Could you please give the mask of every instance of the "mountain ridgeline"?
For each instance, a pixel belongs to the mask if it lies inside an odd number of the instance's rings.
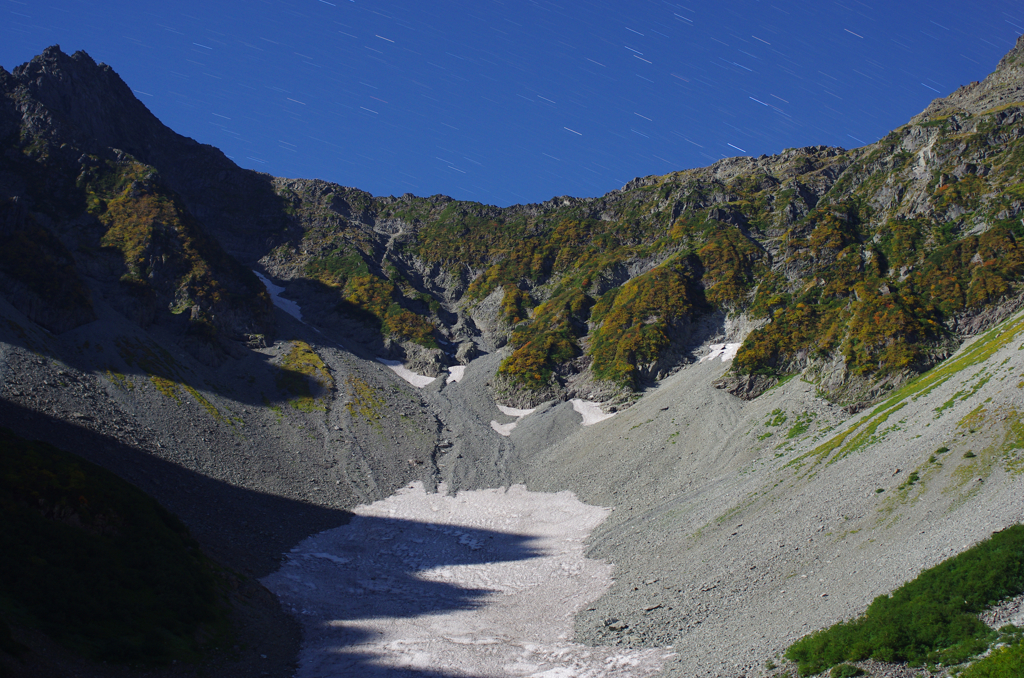
[[[755,397],[787,374],[802,373],[837,403],[869,402],[950,354],[962,339],[1015,311],[1024,269],[1024,102],[1024,41],[1020,41],[985,81],[961,88],[874,144],[852,150],[821,146],[793,149],[771,156],[729,158],[705,168],[635,179],[621,189],[591,200],[562,197],[540,204],[500,208],[442,197],[379,197],[323,181],[282,179],[240,169],[217,150],[175,134],[156,120],[109,67],[53,47],[12,73],[0,70],[0,285],[23,313],[55,333],[92,321],[97,294],[138,324],[166,326],[193,355],[210,364],[227,359],[273,331],[270,299],[249,268],[259,267],[281,284],[314,324],[348,332],[385,355],[433,375],[477,348],[511,347],[492,385],[500,399],[516,405],[577,396],[620,402],[693,359],[691,349],[710,339],[742,342],[731,371],[718,385],[744,398]]]

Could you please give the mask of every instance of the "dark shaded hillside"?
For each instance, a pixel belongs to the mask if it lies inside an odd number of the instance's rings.
[[[107,471],[43,443],[23,440],[7,429],[0,429],[0,504],[5,526],[0,539],[0,570],[4,584],[0,594],[0,605],[18,625],[39,626],[54,638],[93,659],[163,664],[176,659],[195,659],[209,641],[225,633],[227,613],[222,581],[183,524],[149,497]]]

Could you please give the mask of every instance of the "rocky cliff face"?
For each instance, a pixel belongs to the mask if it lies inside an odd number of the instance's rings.
[[[1012,50],[1001,59],[994,72],[981,82],[974,82],[959,88],[949,96],[936,99],[920,114],[914,118],[912,122],[925,121],[957,113],[964,114],[978,114],[1003,105],[1017,103],[1024,99],[1024,39],[1022,35]]]
[[[378,352],[435,373],[458,358],[444,347],[472,341],[488,349],[510,344],[496,384],[506,401],[527,404],[582,395],[624,399],[692,359],[694,348],[708,341],[743,341],[735,368],[722,386],[749,398],[784,375],[805,371],[839,402],[865,402],[933,364],[957,345],[961,331],[1000,316],[993,308],[1013,309],[1020,273],[1021,158],[1018,145],[1024,124],[1019,100],[1024,89],[1019,44],[985,81],[958,90],[875,144],[853,150],[818,147],[791,149],[772,157],[726,159],[709,167],[634,180],[620,190],[596,199],[555,198],[543,204],[500,208],[437,197],[380,197],[321,181],[279,180],[239,169],[217,150],[178,136],[156,120],[109,67],[97,65],[83,52],[69,57],[55,48],[3,77],[6,142],[8,195],[28,201],[42,183],[65,209],[58,221],[115,219],[111,211],[88,200],[113,197],[99,189],[99,175],[121,177],[131,162],[153,169],[160,185],[202,233],[248,263],[259,260],[326,327],[345,329]],[[220,303],[216,317],[229,320],[233,337],[266,329],[251,311],[239,314]],[[202,284],[183,293],[165,291],[159,303],[209,316],[214,303],[193,303]],[[125,308],[144,320],[155,316],[147,303],[132,301]],[[757,328],[747,335],[726,331],[730,327]],[[125,238],[104,233],[106,247]],[[131,201],[153,202],[131,189]],[[89,318],[81,313],[58,327]],[[180,284],[185,268],[169,276]]]
[[[52,47],[31,62],[0,77],[4,96],[0,116],[5,148],[0,163],[0,207],[4,241],[0,270],[7,297],[33,320],[58,333],[95,319],[94,300],[99,297],[145,328],[155,323],[180,338],[184,346],[209,363],[235,352],[252,335],[267,333],[270,316],[269,297],[255,276],[227,253],[174,187],[188,187],[201,209],[205,188],[216,182],[217,174],[187,184],[186,175],[219,165],[244,175],[219,152],[174,134],[156,120],[109,67],[97,65],[83,52],[70,57]]]
[[[692,349],[706,341],[743,341],[733,374],[722,385],[750,398],[782,376],[804,371],[838,402],[868,402],[947,355],[965,335],[1016,307],[1021,229],[1020,106],[1005,102],[994,108],[914,120],[873,145],[853,150],[817,147],[788,150],[774,157],[727,159],[705,168],[634,180],[621,190],[597,199],[558,198],[543,204],[501,209],[444,198],[374,198],[350,189],[306,182],[278,182],[304,227],[265,261],[288,280],[322,282],[338,310],[341,299],[384,318],[383,301],[375,312],[360,284],[432,326],[431,332],[450,342],[484,336],[495,347],[509,341],[512,353],[502,365],[500,379],[508,399],[531,404],[553,397],[634,392],[692,359]],[[1012,98],[1021,78],[1010,55],[981,89]],[[749,335],[728,332],[725,320],[732,318],[732,327],[755,328]]]

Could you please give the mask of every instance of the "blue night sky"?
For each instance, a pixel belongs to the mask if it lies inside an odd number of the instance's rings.
[[[0,64],[9,71],[55,43],[68,53],[81,50],[114,68],[156,116],[177,132],[220,148],[239,165],[281,176],[325,179],[380,195],[437,194],[498,205],[537,202],[559,195],[598,196],[636,177],[702,166],[726,156],[772,154],[786,148],[822,144],[853,148],[876,140],[954,88],[986,76],[1024,30],[1024,9],[1019,0],[844,2],[790,0],[725,2],[489,0],[330,0],[167,1],[0,0]]]

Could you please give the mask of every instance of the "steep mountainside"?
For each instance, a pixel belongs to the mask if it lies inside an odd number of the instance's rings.
[[[277,178],[238,168],[218,150],[177,135],[157,121],[109,67],[53,47],[0,80],[0,426],[80,455],[142,488],[183,521],[207,553],[249,582],[237,649],[212,655],[199,670],[216,675],[292,675],[299,629],[250,582],[276,570],[283,554],[306,537],[348,521],[353,506],[387,497],[413,480],[451,491],[525,483],[533,490],[572,490],[585,502],[615,508],[590,549],[616,566],[614,588],[577,618],[576,637],[591,643],[675,647],[668,675],[753,675],[801,634],[858,613],[875,596],[1024,515],[1020,453],[1024,251],[1024,37],[987,79],[958,90],[873,145],[851,150],[817,146],[634,180],[606,196],[500,208],[435,196],[378,197],[323,181]],[[35,654],[26,675],[58,675],[77,660],[47,665],[50,645],[0,589],[0,615]],[[596,418],[581,400],[599,401],[610,418],[581,428],[580,411]],[[422,379],[402,380],[380,362],[399,361]]]
[[[543,204],[501,209],[444,198],[380,198],[321,182],[276,180],[275,185],[302,226],[302,237],[285,241],[261,261],[302,298],[318,305],[317,323],[363,311],[384,334],[432,347],[437,338],[459,343],[479,332],[497,347],[508,339],[514,350],[499,369],[498,395],[521,404],[580,395],[613,398],[664,377],[692,358],[691,349],[712,336],[743,342],[731,375],[722,383],[738,396],[753,397],[784,375],[807,371],[832,399],[847,404],[870,400],[946,356],[960,340],[1006,314],[1021,277],[1022,147],[1021,89],[1023,44],[1019,43],[985,82],[960,90],[875,144],[851,151],[819,147],[789,150],[775,157],[727,159],[705,168],[634,180],[619,191],[596,199],[557,198]]]
[[[832,399],[848,404],[871,399],[949,354],[961,338],[1001,315],[988,310],[1015,295],[1022,264],[1017,242],[1022,233],[1021,111],[1013,102],[1023,86],[1020,43],[983,83],[962,88],[875,144],[851,151],[819,147],[789,150],[775,157],[726,159],[706,168],[635,180],[619,191],[596,199],[559,198],[540,205],[497,208],[440,197],[382,198],[319,181],[273,179],[237,169],[217,151],[180,137],[159,124],[110,69],[79,53],[70,58],[54,48],[4,78],[7,152],[4,171],[9,230],[33,228],[26,221],[45,209],[53,223],[93,222],[94,248],[119,248],[126,259],[122,280],[147,281],[142,297],[164,285],[156,305],[193,309],[191,330],[212,324],[234,338],[261,333],[263,320],[254,308],[240,313],[225,297],[252,291],[252,279],[209,278],[229,269],[191,233],[175,246],[206,261],[207,274],[190,261],[152,275],[137,262],[167,256],[142,224],[129,223],[126,214],[148,212],[148,223],[192,216],[234,253],[274,274],[322,326],[364,325],[363,344],[377,336],[394,358],[410,359],[434,374],[452,360],[437,342],[512,345],[494,387],[510,403],[530,404],[580,395],[622,399],[692,360],[691,349],[712,335],[743,342],[732,375],[723,385],[739,396],[754,397],[781,376],[809,370]],[[89,318],[87,300],[68,290],[66,324]],[[62,248],[42,245],[53,266],[68,265]]]
[[[5,154],[0,159],[0,221],[4,243],[0,261],[0,279],[11,301],[32,319],[53,332],[61,332],[96,319],[94,300],[100,295],[125,315],[143,327],[154,323],[184,337],[183,344],[207,362],[219,360],[238,341],[264,332],[270,319],[270,300],[258,279],[223,250],[153,166],[142,163],[125,148],[161,147],[173,133],[158,123],[109,69],[97,67],[83,54],[72,60],[53,48],[42,57],[10,74],[0,71],[0,84],[5,92],[0,122]],[[144,124],[135,126],[126,119],[133,115]],[[88,67],[88,78],[72,67]],[[107,103],[116,114],[101,115]]]

